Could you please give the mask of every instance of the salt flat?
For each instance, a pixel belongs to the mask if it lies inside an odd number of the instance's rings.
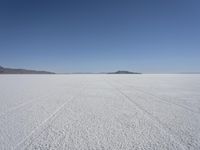
[[[45,149],[68,149],[72,150],[81,149],[111,149],[115,150],[122,149],[146,149],[155,150],[153,149],[164,150],[196,150],[200,149],[200,75],[175,75],[170,74],[162,75],[142,75],[0,75],[0,150],[20,149]]]

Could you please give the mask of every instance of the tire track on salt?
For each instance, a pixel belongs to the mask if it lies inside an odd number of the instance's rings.
[[[165,104],[172,105],[172,104],[177,106],[183,109],[199,115],[200,115],[200,112],[199,111],[195,111],[189,108],[184,106],[185,105],[181,105],[173,102],[170,102],[164,98],[156,95],[149,92],[147,92],[138,88],[134,87],[136,86],[128,85],[128,86],[129,87],[130,87],[139,92],[141,92],[145,94],[146,95],[152,96],[153,97],[157,99],[154,99],[154,100],[165,103]],[[119,82],[117,83],[119,83],[123,86],[127,86],[123,84]]]
[[[46,124],[50,121],[54,121],[52,120],[56,119],[56,115],[60,112],[61,112],[64,107],[70,102],[76,98],[81,94],[81,91],[85,88],[83,88],[78,92],[79,94],[75,96],[74,96],[70,99],[68,100],[64,103],[52,114],[39,125],[32,131],[22,140],[17,144],[16,145],[13,149],[16,150],[18,149],[21,150],[24,143],[25,144],[28,140],[29,139],[30,139],[30,143],[27,144],[23,149],[24,149],[31,145],[33,142],[34,141],[43,133],[51,126],[49,125],[45,126],[45,124]],[[33,136],[32,138],[30,137],[36,133],[36,132],[40,132],[39,133],[36,137]]]
[[[133,100],[127,95],[118,88],[114,86],[114,85],[109,82],[105,80],[107,83],[117,91],[130,102],[133,104],[145,114],[146,114],[145,116],[154,122],[156,122],[153,125],[164,131],[167,135],[169,135],[172,139],[173,140],[179,145],[181,149],[185,150],[189,148],[187,146],[183,141],[182,142],[179,138],[170,128],[156,117],[154,116],[140,105]]]

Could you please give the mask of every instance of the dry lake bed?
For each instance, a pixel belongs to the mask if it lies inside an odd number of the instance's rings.
[[[46,150],[50,149],[67,150],[102,150],[119,150],[123,149],[136,150],[200,150],[200,75],[172,74],[152,75],[154,74],[132,75],[109,75],[100,75],[0,75],[0,150],[7,150],[14,149],[21,150],[25,149],[29,150],[36,149]]]

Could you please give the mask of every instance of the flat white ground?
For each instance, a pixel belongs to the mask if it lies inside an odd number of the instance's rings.
[[[73,150],[80,149],[111,149],[115,150],[122,149],[170,150],[183,149],[200,150],[200,75],[0,75],[0,150],[19,149],[25,149],[29,150],[34,149],[69,149]]]

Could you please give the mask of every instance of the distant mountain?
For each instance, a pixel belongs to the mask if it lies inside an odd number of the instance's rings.
[[[45,71],[38,71],[34,70],[20,69],[9,68],[5,68],[1,66],[0,67],[0,74],[54,74],[56,73]]]
[[[137,72],[124,71],[118,71],[109,73],[107,74],[142,74]]]
[[[200,72],[182,72],[179,74],[200,74]]]

